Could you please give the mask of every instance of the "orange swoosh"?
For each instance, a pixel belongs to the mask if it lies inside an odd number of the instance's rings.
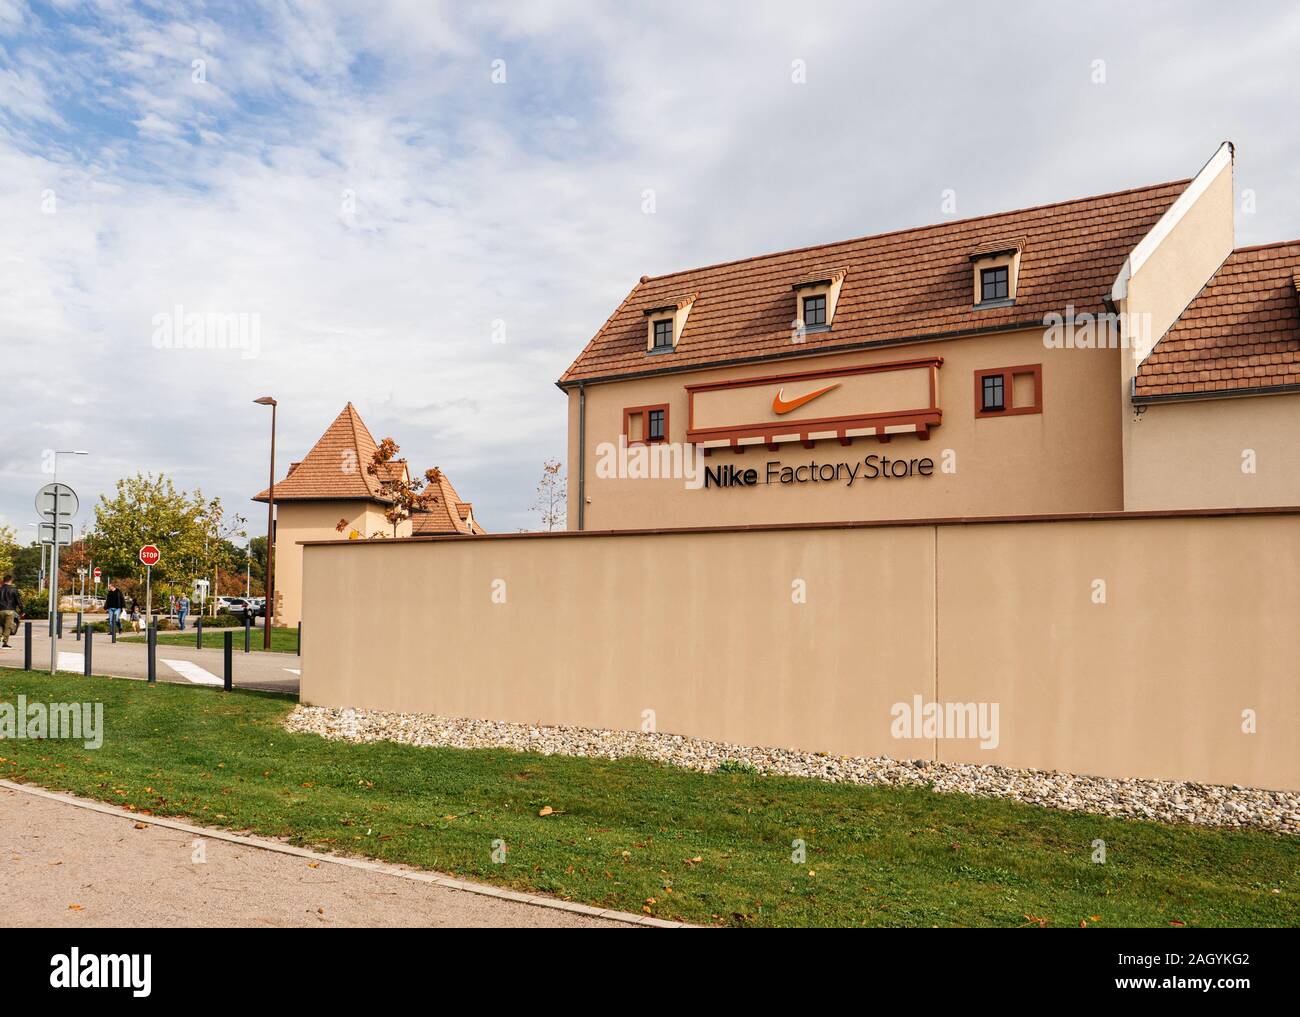
[[[772,405],[773,412],[779,415],[790,412],[806,404],[816,398],[838,387],[840,383],[835,383],[825,387],[787,401],[783,397],[783,386],[774,397]]]

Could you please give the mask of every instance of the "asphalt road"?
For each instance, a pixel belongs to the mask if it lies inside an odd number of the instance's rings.
[[[91,928],[96,927],[566,927],[609,928],[632,927],[621,922],[437,885],[383,872],[369,871],[149,824],[148,817],[122,818],[0,787],[0,882],[5,889],[0,925],[11,927]]]
[[[257,651],[242,653],[243,629],[235,633],[235,651],[232,662],[234,687],[298,695],[301,658],[295,654]],[[217,648],[199,650],[192,645],[176,646],[160,644],[156,648],[158,680],[191,684],[221,685],[224,671],[224,650]],[[92,668],[94,674],[143,679],[147,678],[147,646],[145,642],[120,640],[114,645],[107,634],[95,633],[92,638]],[[64,635],[58,644],[58,670],[83,673],[85,643],[77,640],[65,616]],[[50,643],[46,621],[33,621],[33,669],[48,669],[50,661]],[[24,630],[21,625],[8,649],[0,649],[0,666],[22,667],[24,658]]]

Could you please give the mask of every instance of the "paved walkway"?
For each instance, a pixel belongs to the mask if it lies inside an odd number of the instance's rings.
[[[428,882],[433,874],[419,873],[417,878],[343,865],[306,852],[307,858],[257,847],[257,842],[236,843],[152,824],[148,817],[121,817],[0,787],[0,882],[6,890],[0,925],[23,927],[321,927],[564,927],[617,928],[650,923],[629,914],[629,923],[504,898],[495,888],[481,886],[482,894]]]
[[[256,689],[298,695],[301,658],[294,654],[258,651],[243,654],[243,629],[236,631],[233,665],[233,681],[236,688]],[[194,684],[221,685],[224,671],[224,649],[216,648],[199,650],[191,643],[185,647],[159,643],[156,651],[158,680]],[[92,664],[95,675],[147,679],[147,643],[120,639],[115,645],[106,633],[94,633],[92,647]],[[58,642],[59,670],[83,673],[84,643],[77,640],[65,616],[64,637]],[[37,620],[33,625],[33,669],[48,669],[50,650],[47,622]],[[0,649],[0,666],[22,667],[24,658],[24,630],[21,625],[8,650]]]

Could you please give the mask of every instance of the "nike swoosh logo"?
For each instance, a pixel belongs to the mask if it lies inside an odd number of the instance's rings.
[[[772,407],[774,413],[780,415],[790,412],[804,405],[822,395],[838,387],[840,383],[835,383],[825,387],[787,401],[783,397],[783,385],[774,397]]]

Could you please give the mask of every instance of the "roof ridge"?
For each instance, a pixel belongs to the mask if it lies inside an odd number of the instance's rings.
[[[1233,254],[1246,253],[1282,247],[1300,245],[1300,239],[1294,239],[1247,246],[1236,248],[1232,251]]]
[[[901,236],[911,233],[944,227],[965,225],[999,217],[1023,214],[1079,203],[1114,198],[1176,186],[1185,186],[1191,183],[1190,178],[1045,203],[1017,209],[1010,209],[959,219],[928,223],[921,225],[793,248],[767,252],[752,256],[696,266],[659,275],[646,275],[642,282],[632,288],[634,293],[642,284],[670,279],[676,276],[740,265],[771,258],[800,254],[831,247]]]
[[[370,439],[371,444],[376,444],[372,434],[361,418],[353,403],[349,400],[344,411],[349,414],[349,421],[352,431],[352,444],[359,460],[361,456],[360,440],[357,431],[358,422]],[[362,466],[363,482],[368,490],[377,497],[382,497],[382,487],[377,476],[370,474],[370,467],[374,465],[373,461]]]

